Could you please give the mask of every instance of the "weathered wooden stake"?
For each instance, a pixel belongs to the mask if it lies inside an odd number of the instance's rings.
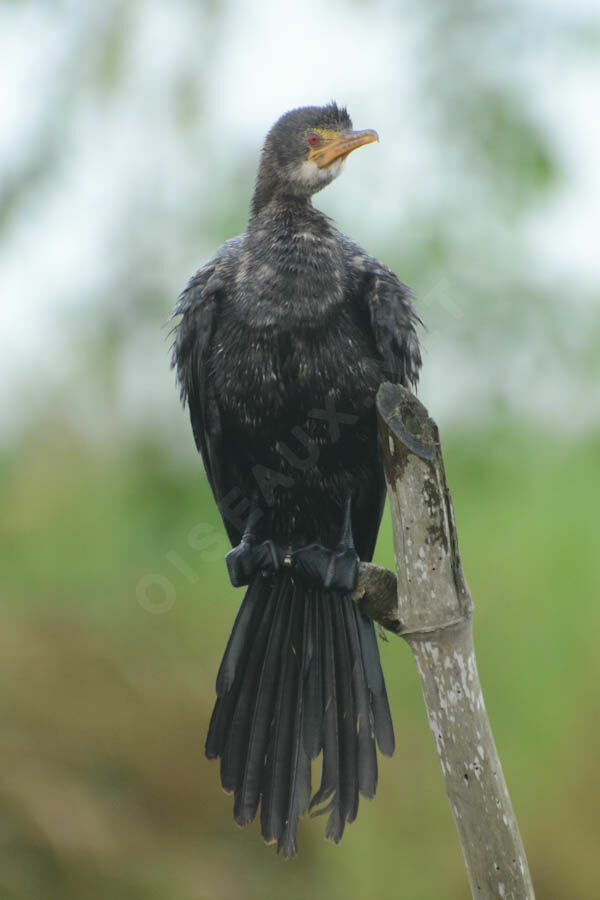
[[[446,482],[438,430],[421,403],[407,390],[397,385],[383,384],[377,397],[381,441],[393,522],[397,576],[373,565],[362,565],[356,600],[368,615],[405,639],[413,653],[421,680],[427,713],[464,855],[473,897],[481,900],[500,898],[507,900],[532,900],[534,893],[523,845],[489,724],[477,671],[472,634],[472,603],[460,561],[452,503]]]

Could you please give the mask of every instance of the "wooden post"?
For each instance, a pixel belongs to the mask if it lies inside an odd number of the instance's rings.
[[[438,430],[421,403],[406,388],[384,383],[377,396],[381,442],[393,523],[397,577],[375,566],[362,565],[356,599],[366,613],[408,642],[419,672],[427,712],[467,868],[472,894],[477,899],[532,900],[534,893],[523,845],[489,724],[476,665],[472,633],[473,606],[460,561],[452,503],[446,482]]]

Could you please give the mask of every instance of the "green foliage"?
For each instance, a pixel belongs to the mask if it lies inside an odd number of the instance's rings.
[[[0,702],[5,737],[0,747],[3,846],[0,857],[0,896],[22,900],[189,898],[390,898],[400,895],[416,900],[458,900],[468,895],[463,865],[422,704],[417,677],[406,646],[395,637],[381,645],[397,734],[397,754],[380,765],[380,791],[374,803],[362,802],[359,816],[338,848],[324,841],[322,820],[304,820],[300,831],[301,857],[287,865],[262,843],[257,828],[236,829],[231,818],[231,801],[219,788],[217,767],[203,758],[203,742],[213,701],[214,677],[241,594],[229,588],[222,557],[227,544],[199,463],[176,463],[150,441],[102,454],[64,430],[59,434],[34,435],[0,460],[1,503],[9,513],[1,527],[0,542],[4,552]],[[492,430],[445,435],[445,458],[456,509],[464,565],[476,605],[476,646],[492,725],[541,896],[595,898],[598,825],[593,797],[600,740],[595,691],[600,675],[596,637],[600,624],[600,575],[596,521],[600,500],[600,440],[561,445],[551,436],[518,432],[508,422]],[[386,515],[377,553],[378,561],[393,566],[390,524]]]
[[[382,648],[397,733],[396,757],[380,762],[380,789],[337,848],[323,841],[324,820],[302,822],[300,858],[286,865],[262,844],[257,827],[237,830],[215,766],[203,758],[203,742],[214,698],[214,678],[241,595],[228,586],[223,560],[227,542],[198,460],[177,460],[167,452],[182,440],[174,390],[169,392],[167,329],[159,331],[186,276],[226,238],[244,229],[260,139],[221,130],[215,109],[236,110],[237,97],[224,95],[222,67],[236,17],[236,5],[188,0],[162,7],[144,0],[73,4],[4,3],[2,23],[49,36],[53,50],[25,107],[32,124],[21,148],[8,159],[0,204],[0,233],[7,254],[30,225],[40,240],[56,235],[50,216],[59,198],[73,211],[97,194],[78,193],[89,177],[99,179],[103,204],[86,210],[105,225],[94,248],[95,272],[81,258],[71,225],[64,226],[64,306],[52,308],[52,323],[65,340],[46,360],[20,364],[8,394],[19,393],[22,418],[38,425],[0,455],[1,632],[0,895],[1,900],[183,900],[389,898],[464,900],[467,879],[407,647],[392,637]],[[591,279],[555,279],[553,266],[532,248],[527,223],[546,208],[569,174],[556,135],[544,127],[530,75],[540,55],[553,54],[559,79],[576,57],[597,58],[598,23],[540,17],[522,3],[409,1],[403,5],[348,3],[338,9],[339,22],[362,14],[360,58],[370,103],[379,108],[396,161],[384,180],[376,164],[356,190],[348,171],[344,184],[353,212],[343,225],[412,285],[430,330],[424,339],[426,388],[436,396],[443,381],[471,371],[470,385],[488,385],[486,397],[519,396],[549,382],[563,387],[571,411],[586,393],[596,402],[599,331]],[[597,888],[599,724],[597,710],[600,559],[597,550],[600,454],[599,435],[569,442],[524,431],[488,402],[499,426],[445,436],[445,454],[467,577],[475,599],[478,660],[490,715],[540,896],[596,900]],[[385,81],[370,83],[370,26],[383,20],[397,50],[385,61]],[[41,316],[57,287],[47,262],[24,273],[23,286],[36,284]],[[318,29],[307,29],[305,59],[321,73],[324,92],[332,75],[331,54],[315,52]],[[150,438],[132,437],[131,411],[149,406]],[[378,561],[393,567],[390,522],[385,518],[377,553]],[[407,130],[418,135],[424,152],[421,167],[403,153]],[[256,68],[266,63],[265,34],[248,33]],[[22,299],[16,291],[6,302],[20,316]],[[253,77],[229,58],[240,81]],[[114,164],[123,172],[119,182],[108,177]],[[407,34],[417,43],[406,58]],[[93,428],[96,444],[81,436]]]

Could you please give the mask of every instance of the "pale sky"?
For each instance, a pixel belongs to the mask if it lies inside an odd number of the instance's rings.
[[[218,40],[208,70],[212,87],[204,114],[225,148],[218,172],[206,171],[207,182],[226,177],[227,167],[242,155],[256,160],[265,131],[285,108],[335,99],[347,104],[357,127],[376,127],[382,142],[367,153],[378,153],[376,166],[366,152],[349,161],[343,177],[317,198],[317,205],[333,216],[359,240],[366,234],[375,243],[387,209],[397,221],[397,205],[409,210],[412,195],[427,193],[427,144],[420,129],[413,74],[418,65],[415,23],[408,19],[392,29],[387,15],[374,16],[368,4],[322,3],[312,0],[291,6],[270,0],[259,4],[236,3],[224,26],[228,40]],[[58,179],[23,211],[22,219],[0,252],[0,281],[3,297],[0,325],[6,338],[0,387],[0,425],[6,426],[23,413],[17,394],[24,369],[31,374],[32,361],[42,383],[58,381],[68,369],[68,337],[58,327],[58,313],[84,301],[87,285],[101,283],[105,254],[109,252],[114,212],[123,201],[124,187],[152,192],[157,158],[171,174],[174,203],[188,185],[177,144],[160,134],[160,95],[173,58],[198,52],[202,37],[182,27],[180,7],[147,0],[142,23],[136,33],[132,68],[128,73],[128,87],[118,104],[106,109],[83,111],[63,148],[65,163]],[[600,115],[600,76],[592,55],[564,60],[550,49],[531,59],[529,76],[541,118],[553,132],[569,177],[555,200],[532,220],[529,235],[538,258],[558,282],[573,286],[568,303],[579,303],[578,283],[600,285]],[[54,74],[79,26],[80,5],[73,0],[71,17],[59,20],[42,4],[7,5],[0,9],[0,77],[1,93],[0,166],[4,167],[35,139],[40,119],[51,110],[56,88]],[[565,10],[559,0],[528,0],[532,22],[559,15],[564,19],[598,15],[597,0],[578,0]],[[460,414],[461,372],[457,373],[440,406]],[[438,371],[448,362],[440,358],[430,364],[427,380],[439,395]],[[155,388],[166,397],[173,385],[158,371]],[[150,146],[148,136],[153,114],[158,117]],[[403,112],[390,118],[392,105]]]

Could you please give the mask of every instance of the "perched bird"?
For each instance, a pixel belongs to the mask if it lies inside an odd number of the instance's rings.
[[[220,758],[222,786],[234,795],[234,819],[243,826],[255,818],[260,802],[262,835],[288,858],[296,853],[298,820],[308,808],[330,813],[325,835],[337,842],[358,813],[359,794],[372,799],[377,785],[376,743],[385,756],[394,751],[394,735],[374,627],[352,600],[360,561],[372,558],[385,497],[385,485],[377,438],[374,397],[382,380],[416,386],[421,362],[416,326],[418,321],[409,289],[385,266],[336,229],[330,219],[313,207],[310,197],[337,177],[352,150],[379,139],[375,130],[355,131],[345,109],[332,104],[288,111],[274,125],[265,139],[246,233],[226,242],[190,280],[178,301],[173,363],[212,490],[233,547],[225,559],[233,585],[248,585],[217,676],[217,697],[206,740],[207,758]],[[311,799],[311,762],[323,751],[321,785]]]

